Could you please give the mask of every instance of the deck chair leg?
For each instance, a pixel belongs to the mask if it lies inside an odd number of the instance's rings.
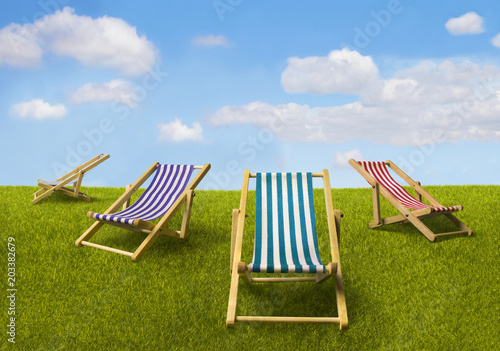
[[[47,190],[48,189],[43,188],[41,189],[31,195],[36,198],[37,197],[41,194]]]
[[[234,268],[231,275],[231,282],[229,298],[227,315],[226,322],[226,327],[234,327],[236,319],[236,311],[237,299],[239,279],[239,273]]]
[[[431,241],[435,241],[436,237],[436,235],[419,219],[414,216],[410,213],[411,214],[406,214],[408,221],[412,223],[423,235],[427,237],[427,239]]]
[[[347,329],[348,325],[347,311],[345,295],[343,284],[342,274],[341,271],[340,266],[337,267],[337,272],[335,276],[335,285],[336,293],[337,307],[338,313],[340,320],[340,330]]]
[[[132,261],[136,262],[140,260],[146,251],[149,249],[160,234],[160,229],[158,226],[156,229],[151,232],[136,250],[131,257]]]
[[[99,221],[95,221],[93,225],[83,234],[76,240],[75,244],[78,248],[82,246],[82,241],[88,241],[104,224],[104,223]]]
[[[192,208],[193,199],[194,195],[195,195],[193,190],[188,190],[186,195],[186,199],[183,217],[182,226],[181,224],[180,238],[183,239],[187,238],[190,219],[191,212]]]
[[[369,225],[377,226],[381,225],[382,222],[380,208],[380,198],[379,193],[380,195],[379,187],[379,183],[374,183],[376,184],[372,187],[373,207],[374,221]]]
[[[46,190],[43,194],[36,196],[41,190],[42,192],[46,189],[41,189],[40,191],[34,194],[34,199],[32,200],[32,204],[35,204],[43,199],[48,196],[52,194],[55,190],[53,187],[52,189]]]
[[[461,230],[463,231],[467,231],[468,236],[471,236],[472,234],[472,230],[455,216],[453,214],[449,213],[448,213],[444,215]]]
[[[340,254],[339,250],[340,242],[340,233],[341,217],[342,215],[340,210],[337,209],[332,211],[334,219],[334,228],[330,229],[335,231],[337,238],[337,244],[335,245],[333,238],[330,238],[331,243],[332,257],[336,262],[332,262],[335,264],[335,286],[338,315],[340,319],[340,330],[347,329],[348,325],[347,309],[346,305],[346,301],[344,289],[340,261]],[[328,188],[329,186],[329,180],[328,182]],[[331,204],[331,198],[330,201]]]
[[[79,194],[80,196],[80,189],[84,174],[82,173],[80,173],[80,174],[76,183],[76,184],[73,185],[73,196],[78,197]]]

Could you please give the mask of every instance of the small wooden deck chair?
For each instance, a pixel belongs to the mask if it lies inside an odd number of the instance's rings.
[[[231,271],[231,282],[226,325],[231,328],[236,321],[247,322],[338,323],[341,329],[347,328],[348,322],[339,255],[340,217],[340,210],[333,210],[328,170],[324,169],[323,173],[261,173],[251,174],[245,169],[240,208],[233,210],[232,216]],[[237,316],[236,311],[239,277],[247,284],[262,282],[313,282],[320,283],[333,275],[335,283],[338,317],[301,317],[279,316]],[[323,177],[328,227],[330,236],[332,262],[325,266],[320,259],[316,234],[312,181],[312,177]],[[241,261],[245,217],[249,178],[256,178],[256,204],[255,237],[253,261],[248,265]],[[315,274],[315,276],[271,277],[252,277],[251,273],[296,273]]]
[[[84,245],[128,256],[134,261],[138,261],[156,240],[160,234],[183,239],[187,238],[190,215],[194,190],[209,170],[211,165],[207,163],[203,166],[173,165],[163,165],[156,162],[133,184],[128,186],[124,194],[102,214],[89,211],[87,217],[97,220],[75,243],[77,247]],[[108,224],[138,232],[149,234],[134,253],[89,242],[90,238],[101,228],[103,224]],[[185,203],[183,219],[180,231],[165,228],[169,221],[181,207]],[[149,186],[134,204],[129,207],[129,202],[132,195],[154,172],[154,177]],[[200,169],[192,181],[188,184],[194,169]],[[157,224],[148,221],[161,217]],[[116,212],[122,206],[122,211]]]
[[[461,234],[472,235],[472,230],[451,213],[463,210],[463,205],[458,205],[449,207],[445,207],[441,204],[422,188],[419,182],[413,180],[391,161],[382,162],[364,161],[356,161],[350,158],[349,162],[368,182],[373,187],[373,201],[374,221],[369,223],[369,227],[373,228],[388,224],[403,222],[410,222],[424,235],[432,242],[439,236]],[[437,216],[444,215],[453,223],[458,227],[459,231],[435,234],[420,220],[422,219]],[[379,199],[379,194],[385,197],[402,214],[386,218],[381,218]],[[412,197],[401,185],[396,182],[390,174],[386,166],[388,166],[397,174],[411,186],[415,189],[416,194],[416,198]],[[422,196],[433,205],[429,205],[422,202]]]
[[[101,153],[95,157],[54,181],[47,181],[42,179],[38,179],[38,186],[42,188],[33,194],[34,199],[32,200],[32,204],[34,204],[46,197],[57,191],[67,195],[88,201],[92,200],[89,196],[79,191],[84,175],[90,171],[95,167],[109,158],[109,155],[104,155]],[[72,188],[65,187],[72,184]]]

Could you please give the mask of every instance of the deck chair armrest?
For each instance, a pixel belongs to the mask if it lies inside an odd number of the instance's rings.
[[[413,187],[417,193],[421,195],[422,197],[428,201],[434,206],[439,207],[443,207],[443,205],[433,197],[424,189],[421,187],[420,182],[415,182],[415,186],[414,184]]]
[[[333,226],[331,236],[335,235],[338,244],[340,244],[340,233],[341,233],[340,229],[341,223],[341,219],[343,216],[343,215],[339,209],[335,209],[334,211],[333,209],[333,217],[334,217],[332,222]]]
[[[421,190],[416,188],[418,187],[413,187],[413,188],[415,192],[415,196],[414,196],[418,201],[422,202],[422,196],[421,192],[418,191]],[[418,185],[419,188],[421,185],[422,184],[418,181],[414,182]]]

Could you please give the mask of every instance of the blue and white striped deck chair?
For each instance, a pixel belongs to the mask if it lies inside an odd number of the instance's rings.
[[[245,170],[240,208],[233,211],[231,254],[231,284],[226,325],[231,328],[236,321],[253,322],[291,322],[338,323],[341,329],[347,328],[348,322],[339,255],[340,217],[340,210],[333,210],[328,171],[326,169],[321,173],[258,173],[252,174]],[[236,311],[239,277],[247,284],[255,282],[298,282],[306,281],[320,283],[332,276],[335,277],[335,283],[338,317],[236,316]],[[313,193],[313,177],[323,177],[328,227],[330,234],[330,241],[332,262],[326,265],[322,263],[318,248]],[[241,260],[249,178],[256,178],[255,234],[253,260],[248,265]],[[310,276],[264,277],[252,277],[252,273],[304,273]]]
[[[124,194],[107,210],[102,214],[89,211],[86,216],[97,221],[74,243],[78,247],[85,245],[124,255],[130,256],[133,261],[138,261],[149,248],[160,234],[183,239],[187,237],[194,190],[211,167],[208,163],[203,166],[173,165],[165,165],[155,162],[133,185],[128,186]],[[138,232],[149,234],[135,252],[129,252],[89,242],[90,238],[96,233],[103,224],[108,224]],[[180,231],[166,228],[169,221],[181,207],[185,203],[184,215]],[[155,174],[149,186],[133,205],[128,206],[131,196],[154,172]],[[195,177],[189,182],[194,169],[200,169]],[[161,217],[157,224],[148,222]],[[121,212],[116,212],[120,207],[124,208]]]

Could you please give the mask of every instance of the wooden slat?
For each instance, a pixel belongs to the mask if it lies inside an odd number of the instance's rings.
[[[316,282],[316,277],[252,277],[252,282],[260,283],[273,283],[292,282]]]
[[[237,321],[246,322],[263,322],[286,323],[340,323],[340,318],[336,317],[299,317],[269,316],[237,316],[236,319]]]
[[[81,244],[85,246],[88,246],[100,249],[111,252],[116,253],[127,256],[131,257],[133,253],[126,251],[121,250],[109,247],[102,245],[97,244],[86,241],[82,241]]]
[[[468,231],[466,230],[462,230],[464,231],[459,231],[443,233],[435,234],[435,235],[439,237],[442,236],[455,235],[464,234],[468,234]]]

